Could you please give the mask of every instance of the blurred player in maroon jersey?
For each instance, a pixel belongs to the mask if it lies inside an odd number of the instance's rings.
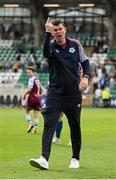
[[[25,105],[26,113],[26,121],[27,121],[29,125],[28,130],[28,132],[31,132],[32,129],[32,133],[36,133],[37,131],[39,121],[38,116],[38,111],[42,110],[41,109],[41,100],[43,91],[42,86],[40,83],[40,82],[37,76],[36,75],[36,71],[34,67],[30,66],[28,67],[27,68],[27,74],[29,78],[28,83],[28,88],[24,94],[23,96],[23,100],[25,100],[26,98],[27,97],[26,107]],[[32,122],[32,119],[30,115],[30,110],[34,110],[34,122]],[[28,95],[28,98],[27,96]]]

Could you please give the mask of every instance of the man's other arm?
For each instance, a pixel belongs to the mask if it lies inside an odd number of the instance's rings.
[[[51,47],[50,43],[51,37],[51,33],[50,32],[46,32],[45,35],[45,40],[43,48],[43,54],[45,58],[49,58],[51,53]]]

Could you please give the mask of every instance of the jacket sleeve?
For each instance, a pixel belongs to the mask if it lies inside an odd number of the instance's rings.
[[[86,60],[81,63],[81,64],[83,71],[83,76],[87,77],[88,79],[90,75],[90,71],[89,60],[87,58]]]
[[[51,54],[52,50],[51,45],[51,41],[50,43],[51,39],[51,33],[47,32],[45,34],[45,41],[43,47],[43,54],[45,58],[49,58]]]
[[[79,49],[79,58],[81,65],[83,69],[83,76],[88,77],[89,79],[90,71],[90,67],[88,57],[87,57],[83,48],[81,44],[82,43],[78,43],[79,47],[78,45]]]

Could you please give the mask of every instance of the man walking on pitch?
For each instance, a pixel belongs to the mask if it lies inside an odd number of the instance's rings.
[[[23,100],[25,100],[28,95],[26,106],[25,105],[26,113],[26,120],[29,125],[27,132],[28,132],[28,133],[32,131],[32,133],[36,133],[37,131],[39,121],[38,117],[38,113],[41,109],[41,103],[42,93],[43,91],[42,86],[39,80],[35,74],[36,71],[34,67],[30,66],[28,66],[26,72],[27,70],[27,74],[29,78],[28,83],[28,87],[26,91],[23,96]],[[34,112],[34,124],[32,121],[30,113],[31,110],[35,111]]]
[[[50,154],[53,135],[56,127],[56,124],[59,118],[61,112],[64,112],[68,120],[70,128],[71,139],[72,145],[72,158],[70,163],[69,168],[79,168],[79,164],[81,144],[81,133],[80,122],[81,102],[82,104],[81,91],[86,89],[88,85],[89,71],[89,62],[81,45],[78,41],[74,39],[70,39],[66,37],[66,28],[61,20],[56,20],[52,23],[49,17],[45,25],[46,31],[46,36],[44,45],[43,50],[44,57],[48,58],[49,70],[50,75],[49,78],[49,86],[47,92],[46,100],[42,110],[42,112],[44,119],[44,127],[42,141],[42,154],[39,159],[30,159],[30,164],[35,167],[42,169],[49,169],[49,164],[48,162]],[[83,69],[83,76],[80,81],[80,63]],[[52,35],[53,39],[51,40]]]

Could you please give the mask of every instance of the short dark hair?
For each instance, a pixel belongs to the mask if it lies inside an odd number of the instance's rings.
[[[64,22],[60,19],[56,19],[52,21],[52,24],[56,26],[60,24],[63,24],[64,26]]]
[[[35,67],[31,66],[29,66],[28,65],[27,70],[32,70],[30,71],[36,72],[36,71]]]

